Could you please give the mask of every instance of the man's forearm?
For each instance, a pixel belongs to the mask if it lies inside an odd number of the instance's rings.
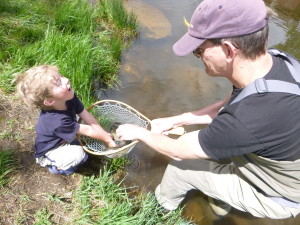
[[[223,106],[225,102],[224,100],[217,102],[206,107],[202,109],[196,111],[184,113],[180,115],[172,117],[172,119],[177,126],[189,125],[200,124],[210,124],[213,119],[217,116],[219,111]]]
[[[205,158],[209,158],[202,150],[198,141],[198,131],[186,134],[182,136],[177,139],[173,139],[161,134],[156,134],[145,129],[141,129],[137,135],[137,139],[143,142],[153,149],[176,160],[188,159]]]

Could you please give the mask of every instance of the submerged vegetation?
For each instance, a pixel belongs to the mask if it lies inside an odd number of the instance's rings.
[[[96,1],[80,0],[0,0],[0,95],[9,95],[13,98],[15,75],[26,70],[35,65],[49,64],[58,66],[62,74],[71,80],[72,86],[85,105],[89,105],[96,100],[93,93],[97,85],[103,84],[108,88],[112,88],[119,84],[117,73],[119,71],[122,51],[128,46],[137,33],[137,22],[135,14],[126,12],[121,0],[100,0]],[[123,187],[116,172],[128,162],[126,158],[107,160],[100,173],[92,176],[83,176],[77,189],[69,197],[57,195],[50,193],[44,193],[43,203],[38,204],[38,207],[25,211],[25,205],[35,201],[29,192],[22,190],[17,200],[13,191],[4,189],[9,184],[11,179],[17,179],[12,175],[18,173],[18,161],[14,153],[21,149],[4,149],[0,146],[0,193],[1,199],[7,199],[9,195],[13,196],[12,204],[17,208],[18,212],[9,218],[4,220],[1,216],[7,214],[4,208],[0,216],[0,223],[4,221],[14,221],[10,224],[111,224],[143,224],[147,225],[160,224],[189,224],[180,217],[180,210],[164,215],[155,200],[153,194],[139,194],[129,198],[130,187]],[[0,141],[4,139],[8,142],[25,142],[13,133],[15,123],[26,123],[26,121],[16,121],[12,124],[13,118],[5,121],[0,112],[0,122],[10,128],[8,133],[4,128],[0,132]],[[23,132],[33,131],[33,127],[25,125]],[[0,97],[1,103],[5,100]],[[27,175],[24,180],[31,176]],[[22,173],[19,177],[26,175]],[[38,176],[34,179],[42,178]]]

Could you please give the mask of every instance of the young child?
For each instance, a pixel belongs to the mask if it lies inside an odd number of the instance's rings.
[[[83,163],[87,160],[87,155],[76,139],[76,134],[86,135],[104,141],[108,147],[115,147],[116,145],[112,138],[111,134],[107,133],[99,124],[97,120],[85,109],[82,103],[71,88],[70,80],[60,74],[57,67],[48,65],[43,65],[34,67],[19,75],[16,80],[17,84],[17,90],[27,105],[36,107],[41,110],[36,127],[35,157],[37,163],[44,167],[48,166],[48,169],[51,173],[69,175],[75,172],[79,165]],[[82,124],[77,123],[76,114],[86,123]]]

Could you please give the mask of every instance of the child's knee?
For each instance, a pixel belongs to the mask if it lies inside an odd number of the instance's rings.
[[[88,156],[87,155],[81,146],[76,146],[72,151],[73,158],[76,165],[84,163],[87,159]]]
[[[82,164],[86,162],[88,158],[88,154],[86,152],[85,155],[81,162],[79,163]]]

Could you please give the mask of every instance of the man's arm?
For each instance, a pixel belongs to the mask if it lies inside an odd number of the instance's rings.
[[[139,140],[143,142],[153,149],[176,160],[188,159],[205,158],[210,158],[206,154],[202,149],[199,143],[198,139],[198,135],[199,131],[190,132],[182,136],[177,139],[173,139],[161,134],[157,134],[149,131],[149,130],[129,124],[119,126],[117,130],[117,135],[123,140]]]
[[[112,138],[111,134],[107,133],[100,125],[94,116],[89,113],[85,108],[79,115],[79,116],[85,123],[86,124],[81,124],[77,133],[97,139],[104,141],[109,147],[116,147],[116,145]]]
[[[177,139],[173,139],[161,134],[167,133],[167,131],[173,128],[184,125],[201,124],[209,124],[217,116],[219,111],[227,102],[230,98],[231,94],[223,100],[217,102],[202,109],[192,112],[185,113],[178,116],[164,118],[153,120],[151,123],[151,133],[149,130],[133,125],[127,124],[119,126],[117,130],[117,135],[123,140],[139,140],[143,142],[153,149],[176,160],[188,159],[205,158],[210,158],[202,149],[198,139],[198,133],[202,131],[196,131],[188,133],[182,136]]]
[[[227,102],[230,98],[230,94],[223,100],[219,101],[204,108],[196,111],[184,113],[180,115],[171,117],[162,118],[156,119],[151,122],[152,132],[158,133],[162,133],[171,129],[175,128],[179,126],[187,125],[202,124],[210,124],[213,119],[217,116],[219,111]]]

